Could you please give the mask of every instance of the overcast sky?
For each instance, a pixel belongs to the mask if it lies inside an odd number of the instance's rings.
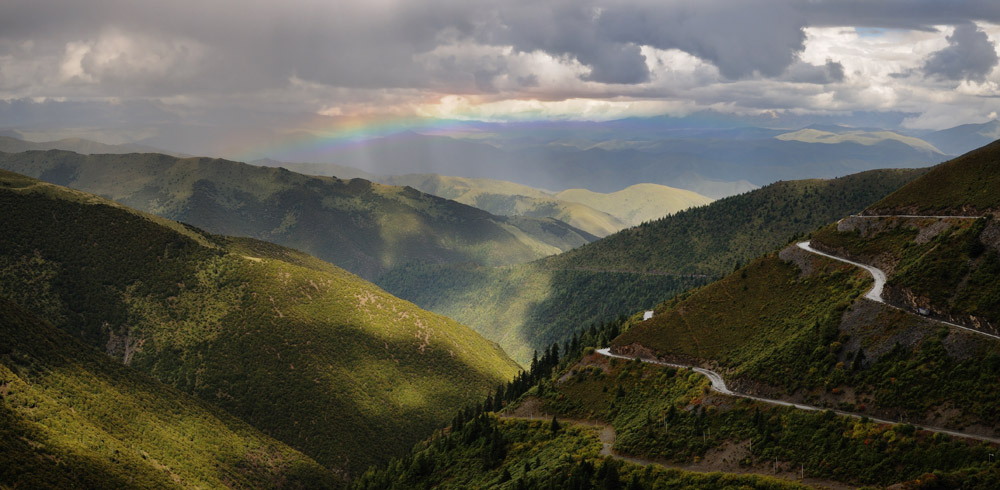
[[[433,0],[429,1],[207,0],[140,1],[136,0],[3,0],[0,17],[0,127],[56,125],[81,128],[92,120],[138,131],[147,124],[172,118],[199,124],[286,126],[290,131],[309,127],[310,118],[349,116],[413,116],[493,120],[565,118],[599,120],[635,115],[683,115],[706,109],[742,115],[821,114],[849,116],[857,111],[904,113],[903,127],[936,129],[994,118],[1000,109],[1000,72],[996,47],[1000,38],[1000,1],[920,0],[725,0],[674,1],[666,0]]]

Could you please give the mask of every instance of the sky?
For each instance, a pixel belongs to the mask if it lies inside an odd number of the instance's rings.
[[[780,123],[807,115],[862,123],[891,121],[902,129],[939,129],[994,119],[1000,111],[1000,78],[997,49],[1000,38],[1000,3],[995,0],[701,0],[697,2],[664,0],[362,0],[197,0],[5,0],[0,7],[0,127],[53,136],[90,136],[107,141],[227,139],[230,151],[251,141],[307,137],[327,131],[356,131],[360,128],[406,126],[406,121],[451,120],[504,121],[571,120],[601,121],[634,116],[685,116],[705,111]]]

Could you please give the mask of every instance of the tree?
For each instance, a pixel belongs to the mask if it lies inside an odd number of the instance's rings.
[[[559,431],[561,427],[557,420],[556,416],[553,416],[550,426],[550,429],[552,433],[556,433]]]

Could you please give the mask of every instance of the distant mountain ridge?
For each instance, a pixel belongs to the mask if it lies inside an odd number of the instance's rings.
[[[161,153],[181,157],[188,156],[183,154],[168,152],[144,145],[134,144],[111,145],[80,138],[67,138],[58,140],[42,142],[30,142],[14,136],[18,133],[9,133],[0,137],[0,152],[11,153],[29,151],[63,150],[84,154],[116,154],[139,153]]]
[[[555,219],[497,217],[481,210],[406,188],[373,183],[362,179],[345,180],[297,174],[283,169],[261,167],[219,159],[199,158],[181,159],[159,154],[88,155],[59,151],[0,154],[0,167],[61,185],[99,194],[136,208],[195,225],[217,233],[253,237],[296,247],[372,280],[391,268],[413,261],[499,265],[525,262],[580,246],[597,238]]]

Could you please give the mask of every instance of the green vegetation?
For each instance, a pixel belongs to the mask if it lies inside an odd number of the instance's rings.
[[[311,459],[264,434],[219,409],[162,384],[120,364],[11,303],[0,298],[0,487],[16,488],[227,488],[330,488],[344,485],[334,474]]]
[[[934,314],[972,325],[997,325],[1000,320],[1000,286],[996,279],[1000,274],[1000,243],[997,239],[1000,224],[991,219],[965,220],[952,220],[901,218],[866,219],[847,219],[840,226],[832,225],[819,230],[812,241],[818,245],[862,261],[879,264],[890,271],[885,293],[893,303],[915,309],[922,306]]]
[[[479,414],[467,421],[461,420],[430,440],[415,447],[411,455],[394,461],[385,469],[371,470],[353,483],[352,488],[359,490],[393,490],[430,488],[451,489],[484,488],[519,490],[548,489],[589,490],[593,489],[628,490],[671,488],[726,490],[747,489],[784,489],[805,488],[800,485],[759,476],[715,473],[703,474],[663,468],[651,465],[645,467],[599,456],[601,446],[594,429],[556,422],[509,420],[498,420],[487,414]],[[562,427],[555,431],[551,429],[554,424]]]
[[[920,170],[879,170],[859,173],[835,179],[779,182],[747,193],[718,200],[709,205],[691,209],[617,233],[599,241],[541,261],[544,268],[559,269],[608,270],[720,276],[732,270],[734,264],[742,264],[773,250],[787,241],[789,237],[804,234],[847,215],[857,212],[925,172]]]
[[[918,431],[911,425],[890,426],[824,412],[810,412],[707,393],[707,379],[692,371],[652,365],[636,361],[609,360],[598,356],[584,356],[561,381],[545,381],[528,393],[541,398],[542,413],[601,421],[612,424],[616,433],[615,450],[623,454],[680,464],[697,464],[734,471],[771,472],[774,459],[784,471],[802,472],[807,476],[854,484],[888,485],[914,479],[933,471],[949,472],[967,468],[983,470],[996,467],[987,464],[996,447]]]
[[[412,262],[504,265],[525,262],[579,246],[597,238],[554,219],[510,218],[495,216],[474,208],[407,188],[377,184],[361,179],[346,180],[302,175],[278,168],[265,168],[224,160],[204,158],[177,158],[160,154],[84,155],[61,151],[0,154],[0,168],[107,197],[130,207],[198,226],[214,233],[263,239],[299,249],[372,280],[388,270]]]
[[[872,214],[943,214],[974,215],[987,213],[1000,209],[1000,142],[995,142],[932,168],[927,174],[872,205],[868,211]]]
[[[4,209],[4,233],[0,235],[0,294],[42,316],[52,324],[163,382],[218,406],[333,470],[348,475],[404,452],[452,418],[454,408],[482,398],[497,384],[512,379],[518,367],[496,346],[462,325],[398,299],[343,270],[294,250],[249,239],[229,239],[131,210],[91,195],[4,172],[0,173],[0,209]]]
[[[424,308],[449,317],[474,328],[482,335],[497,342],[516,360],[526,364],[533,350],[545,348],[553,342],[564,342],[580,326],[615,318],[620,315],[651,307],[676,294],[706,282],[705,278],[644,274],[625,272],[570,270],[552,270],[533,264],[493,268],[467,265],[441,266],[415,264],[387,273],[378,283],[392,294],[413,302]]]
[[[939,425],[962,426],[971,423],[993,428],[1000,415],[1000,405],[991,394],[1000,388],[1000,343],[984,340],[964,331],[944,329],[934,322],[866,300],[855,301],[871,282],[859,269],[790,247],[779,255],[768,255],[706,287],[681,296],[658,308],[658,315],[629,329],[611,343],[625,353],[644,347],[660,355],[716,364],[723,368],[732,383],[835,408],[914,420],[928,420]]]

